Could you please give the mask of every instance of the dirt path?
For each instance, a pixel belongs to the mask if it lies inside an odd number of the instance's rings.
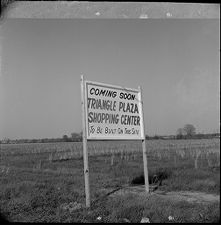
[[[174,201],[186,201],[192,203],[199,203],[204,204],[216,202],[220,202],[220,195],[214,194],[210,194],[202,192],[190,191],[176,191],[168,192],[157,190],[153,192],[151,192],[148,196],[147,193],[143,190],[145,190],[143,185],[139,186],[129,187],[127,187],[119,190],[110,195],[113,195],[111,196],[130,194],[136,194],[136,195],[144,197],[149,196],[157,196],[162,198],[166,198],[170,199]]]
[[[155,195],[158,195],[162,197],[172,199],[175,201],[187,201],[193,203],[206,203],[219,202],[220,200],[220,196],[218,195],[205,193],[203,192],[183,191],[175,192],[166,192],[166,193],[158,191],[158,192],[155,193]]]

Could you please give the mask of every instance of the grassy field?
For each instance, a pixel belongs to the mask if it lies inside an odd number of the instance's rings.
[[[151,222],[219,222],[220,207],[219,202],[213,202],[206,204],[200,204],[183,201],[176,202],[153,196],[146,198],[140,198],[131,194],[122,195],[114,198],[107,194],[111,190],[129,185],[143,176],[143,167],[141,143],[136,141],[100,141],[100,142],[88,142],[89,154],[90,186],[92,205],[90,209],[84,208],[85,202],[82,148],[82,143],[59,143],[37,144],[19,144],[1,145],[0,180],[0,210],[7,220],[19,222],[123,222],[127,221],[134,222],[140,222],[143,217],[148,217]],[[159,184],[160,175],[164,175],[157,190],[168,191],[196,191],[205,193],[220,194],[220,140],[215,138],[210,140],[163,140],[147,141],[149,180],[151,184]],[[173,221],[168,220],[168,216],[173,216]]]

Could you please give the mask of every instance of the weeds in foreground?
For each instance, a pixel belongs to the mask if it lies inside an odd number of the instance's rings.
[[[66,205],[78,203],[85,204],[83,167],[83,162],[82,158],[74,158],[64,161],[48,161],[48,153],[37,151],[39,152],[28,154],[28,146],[25,154],[21,153],[19,148],[15,154],[10,154],[6,151],[3,157],[6,166],[1,167],[0,174],[0,211],[9,221],[24,222],[124,222],[128,220],[131,222],[140,222],[143,217],[149,218],[150,222],[219,222],[219,204],[212,204],[205,206],[197,204],[192,204],[184,202],[175,203],[155,198],[141,199],[137,199],[133,196],[126,196],[116,199],[108,197],[100,198],[108,191],[124,185],[133,185],[144,184],[142,154],[135,154],[125,158],[125,154],[120,155],[113,160],[109,155],[99,155],[89,156],[91,199],[99,199],[90,210],[84,208],[74,211],[62,210],[61,205],[66,204]],[[219,169],[213,170],[204,166],[203,159],[199,160],[198,168],[195,170],[194,163],[188,158],[176,157],[176,166],[174,166],[174,159],[169,157],[165,154],[148,158],[148,166],[149,180],[150,184],[157,184],[160,190],[173,191],[180,191],[185,190],[219,194],[220,190],[220,174]],[[41,160],[41,166],[36,167]],[[171,216],[171,221],[167,219]]]

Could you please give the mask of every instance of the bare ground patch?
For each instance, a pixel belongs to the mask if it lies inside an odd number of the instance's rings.
[[[157,191],[150,191],[149,195],[145,192],[145,188],[144,185],[139,185],[141,186],[125,187],[111,194],[112,197],[121,195],[121,196],[129,194],[133,194],[138,196],[144,198],[144,199],[149,197],[154,196],[161,198],[167,198],[172,201],[186,201],[192,203],[202,203],[200,204],[211,203],[220,202],[220,195],[208,193],[192,191],[170,191],[172,192],[156,190]]]

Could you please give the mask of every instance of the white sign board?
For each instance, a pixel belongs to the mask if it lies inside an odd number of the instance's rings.
[[[111,85],[88,81],[85,81],[85,95],[84,93],[85,98],[84,102],[85,106],[86,126],[86,135],[87,139],[137,139],[141,140],[146,139],[143,130],[143,123],[141,99],[141,95],[139,90],[120,87]]]

